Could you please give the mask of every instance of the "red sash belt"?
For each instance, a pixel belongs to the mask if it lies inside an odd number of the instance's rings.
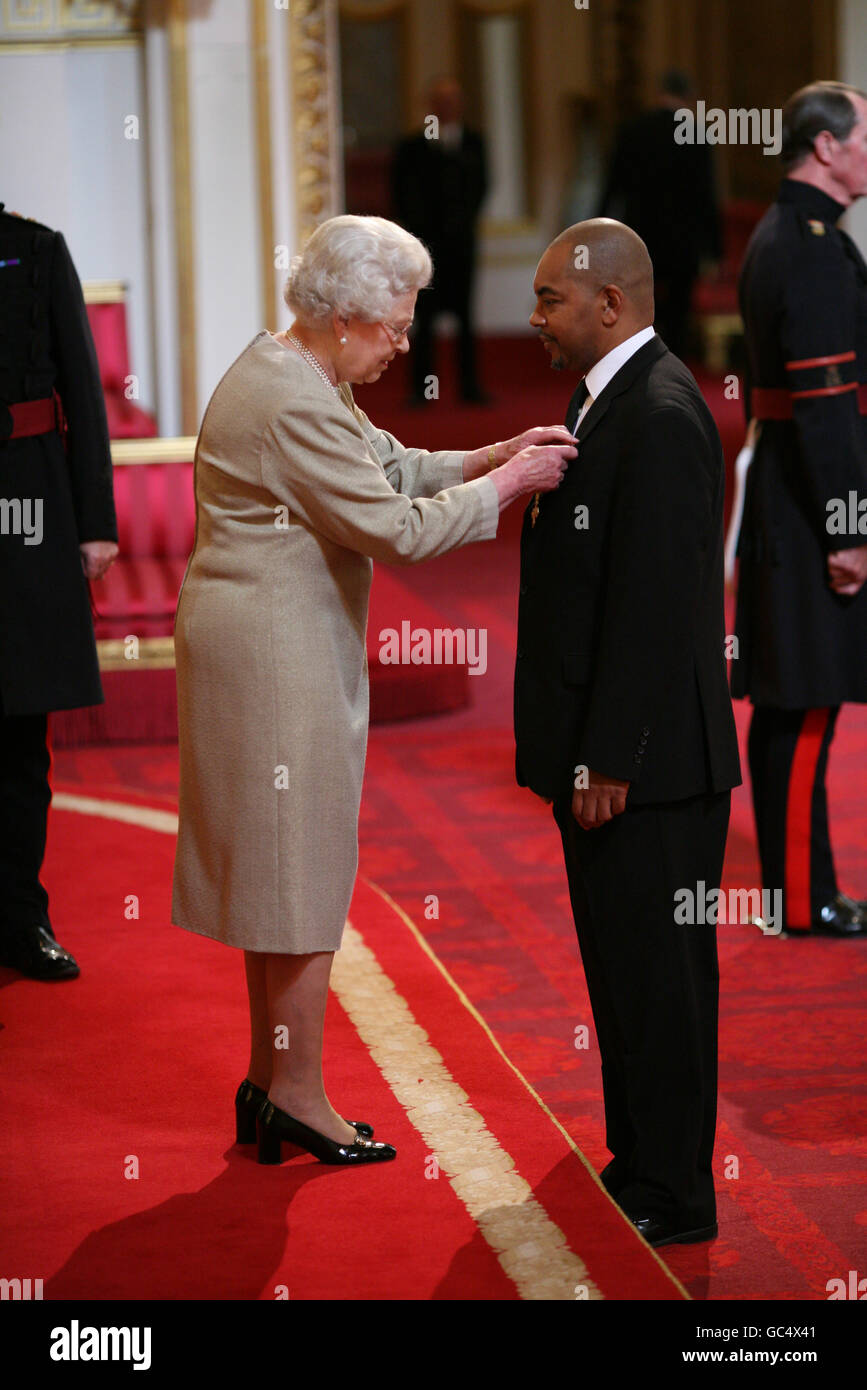
[[[857,391],[858,408],[861,415],[867,415],[867,384],[852,383],[848,385],[793,392],[783,388],[754,388],[751,393],[751,415],[758,420],[788,420],[793,418],[793,406],[795,401],[842,395]]]
[[[7,434],[0,424],[0,440],[5,439],[39,435],[56,430],[60,422],[54,395],[50,397],[10,404],[5,407],[11,417],[12,429]],[[5,408],[0,404],[0,417]]]

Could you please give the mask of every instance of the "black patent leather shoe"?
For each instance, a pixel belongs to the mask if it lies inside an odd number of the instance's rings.
[[[81,972],[75,958],[56,941],[50,928],[39,924],[25,926],[17,926],[4,929],[0,943],[0,964],[14,969],[31,978],[46,981],[76,978]]]
[[[273,1105],[267,1098],[256,1116],[256,1130],[258,1146],[258,1163],[263,1164],[279,1164],[281,1160],[281,1143],[290,1143],[312,1154],[325,1164],[342,1165],[357,1165],[394,1159],[397,1151],[391,1145],[359,1137],[354,1143],[344,1144],[330,1139]]]
[[[679,1229],[677,1225],[653,1216],[635,1216],[627,1212],[626,1214],[641,1236],[654,1248],[678,1243],[689,1244],[712,1240],[718,1236],[718,1224],[714,1222],[706,1226],[690,1229]]]
[[[861,903],[839,892],[832,901],[821,909],[820,918],[813,926],[813,931],[817,934],[845,937],[864,935],[867,931],[867,916]]]
[[[239,1087],[235,1100],[236,1128],[236,1143],[241,1144],[256,1142],[256,1117],[258,1110],[267,1098],[267,1092],[245,1079]],[[374,1127],[364,1122],[346,1121],[356,1129],[359,1135],[365,1138],[373,1138]]]

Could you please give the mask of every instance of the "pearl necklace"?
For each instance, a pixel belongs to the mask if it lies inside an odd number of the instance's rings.
[[[318,360],[311,351],[290,332],[286,329],[285,334],[287,341],[291,342],[303,358],[319,375],[333,392],[339,397],[339,390],[330,379]]]

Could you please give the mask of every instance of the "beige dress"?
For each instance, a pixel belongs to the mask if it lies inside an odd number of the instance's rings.
[[[461,483],[462,453],[406,449],[370,422],[344,383],[338,396],[296,352],[262,331],[222,377],[207,407],[195,453],[196,538],[179,599],[175,628],[180,760],[179,827],[173,883],[172,922],[241,949],[302,954],[339,949],[358,864],[357,825],[367,740],[368,690],[366,623],[373,559],[408,565],[497,534],[497,492],[489,477]]]

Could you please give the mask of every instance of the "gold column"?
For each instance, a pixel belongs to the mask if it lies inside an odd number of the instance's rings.
[[[178,295],[178,319],[182,428],[185,434],[196,434],[199,418],[197,385],[195,268],[191,181],[190,137],[186,19],[186,0],[168,0],[167,16],[171,102],[173,189]]]
[[[331,60],[336,13],[333,0],[290,0],[289,65],[291,74],[294,146],[297,245],[299,250],[318,224],[336,211],[335,144],[334,118],[336,99],[336,76]]]

